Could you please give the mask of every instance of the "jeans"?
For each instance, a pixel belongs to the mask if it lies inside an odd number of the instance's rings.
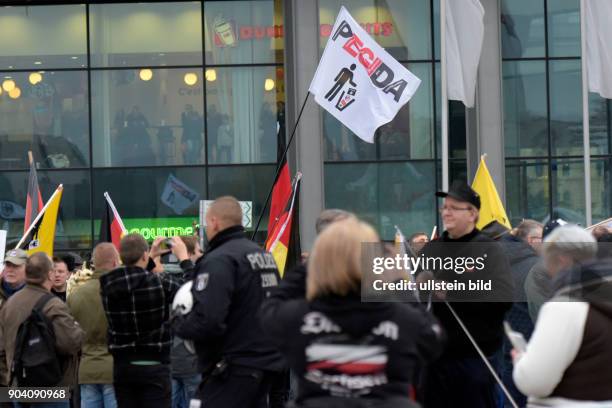
[[[140,407],[153,408],[170,408],[172,401],[172,392],[170,372],[170,366],[167,364],[160,364],[148,366],[135,365],[115,360],[113,369],[114,373],[114,386],[117,403],[118,408],[136,408]]]
[[[191,399],[196,396],[197,389],[201,382],[202,376],[199,374],[194,376],[181,378],[172,378],[172,408],[188,408]]]
[[[114,388],[112,384],[80,384],[81,398],[81,408],[116,408],[117,404],[115,396]]]
[[[268,396],[274,374],[260,370],[243,367],[230,367],[227,372],[222,375],[208,377],[200,386],[198,390],[198,397],[201,402],[201,408],[268,408]]]

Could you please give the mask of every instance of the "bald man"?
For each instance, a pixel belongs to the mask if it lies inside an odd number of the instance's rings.
[[[99,277],[106,273],[118,267],[120,263],[117,249],[110,243],[100,243],[94,248],[92,259],[95,270],[90,280],[77,287],[71,294],[67,301],[68,306],[72,314],[86,332],[86,336],[78,371],[78,382],[80,386],[80,393],[83,406],[116,407],[115,395],[113,385],[113,359],[108,351],[107,342],[107,321],[101,299]]]
[[[199,367],[203,375],[203,383],[197,392],[203,407],[266,407],[271,382],[275,374],[284,369],[284,362],[279,352],[265,336],[260,326],[258,314],[261,304],[273,287],[277,286],[280,278],[273,257],[247,238],[242,224],[242,212],[238,201],[234,197],[225,196],[215,200],[206,213],[206,233],[209,245],[204,255],[195,264],[192,292],[194,303],[192,311],[186,315],[175,318],[173,325],[176,334],[183,339],[193,340],[197,351]]]

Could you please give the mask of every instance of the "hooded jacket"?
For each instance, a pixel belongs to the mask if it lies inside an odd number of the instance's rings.
[[[582,401],[612,401],[612,352],[610,348],[612,341],[612,263],[597,261],[580,265],[562,274],[555,282],[556,293],[553,299],[543,305],[532,337],[526,352],[515,364],[514,377],[517,387],[527,395],[534,397],[554,397]]]
[[[427,362],[436,358],[442,350],[443,337],[441,329],[434,318],[417,305],[397,303],[361,303],[358,293],[346,297],[329,296],[309,302],[304,299],[283,300],[284,295],[276,293],[263,304],[262,311],[262,323],[265,329],[275,341],[289,362],[291,368],[299,378],[299,393],[297,401],[306,403],[310,400],[328,397],[345,399],[360,398],[384,400],[395,397],[410,397],[416,367],[421,362]]]

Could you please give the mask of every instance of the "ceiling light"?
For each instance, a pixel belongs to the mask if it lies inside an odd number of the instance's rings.
[[[9,92],[15,88],[15,82],[11,79],[6,79],[2,84],[2,89],[3,87],[4,91]]]
[[[269,78],[265,79],[264,88],[267,91],[271,91],[273,90],[275,86],[275,82],[273,79]]]
[[[153,73],[151,69],[141,69],[139,73],[139,75],[140,79],[144,81],[148,81],[152,79],[153,75]]]
[[[32,85],[36,85],[38,83],[42,81],[42,76],[41,74],[37,72],[34,72],[29,75],[29,81]]]
[[[9,97],[13,99],[16,99],[20,97],[21,93],[21,92],[20,88],[16,87],[14,87],[9,93]]]
[[[207,81],[212,82],[216,81],[217,77],[216,70],[214,69],[209,69],[205,71],[205,77]]]

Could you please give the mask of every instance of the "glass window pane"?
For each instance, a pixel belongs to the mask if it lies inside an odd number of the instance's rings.
[[[376,144],[367,143],[357,136],[326,110],[319,108],[322,114],[323,135],[325,144],[325,157],[327,161],[349,161],[372,160],[376,160]],[[379,129],[377,135],[381,134]]]
[[[549,0],[547,4],[548,18],[548,30],[549,52],[550,57],[580,56],[580,0]]]
[[[217,1],[204,3],[206,65],[263,63],[282,63],[284,48],[283,4],[282,0],[265,0],[261,1]]]
[[[38,180],[43,200],[45,203],[61,183],[64,188],[59,212],[54,245],[54,249],[79,248],[88,248],[91,244],[90,195],[89,171],[38,171]],[[28,178],[29,172],[0,172],[0,229],[8,230],[7,248],[16,244],[23,234],[23,227]]]
[[[506,160],[506,167],[505,171],[506,183],[506,210],[510,219],[511,225],[518,225],[522,220],[527,218],[542,221],[549,215],[549,202],[548,165],[547,161],[539,160]]]
[[[197,2],[180,2],[174,3],[90,4],[90,40],[91,64],[95,67],[152,66],[175,65],[202,65],[201,3]]]
[[[546,76],[545,72],[546,66],[544,61],[505,61],[503,66],[504,129],[505,153],[507,157],[541,156],[547,154],[548,144],[546,85]]]
[[[612,158],[604,158],[602,159],[592,159],[591,164],[591,182],[592,204],[592,222],[595,224],[609,218],[612,211],[612,189],[609,188],[612,182]]]
[[[431,58],[431,25],[430,2],[426,0],[389,0],[382,2],[374,0],[353,0],[348,4],[340,0],[320,0],[319,5],[320,35],[320,47],[322,52],[330,36],[332,29],[341,6],[346,4],[352,17],[384,48],[397,59],[401,61]]]
[[[551,171],[552,183],[552,199],[553,211],[552,218],[561,218],[571,223],[575,223],[585,225],[584,169],[584,163],[582,158],[578,159],[556,159],[551,162],[552,172]]]
[[[545,46],[544,0],[501,0],[501,26],[502,54],[503,58],[538,57],[545,57],[546,53]]]
[[[552,150],[552,154],[557,156],[582,155],[584,151],[583,147],[582,104],[582,90],[581,67],[579,60],[549,61],[550,95],[550,123]]]
[[[275,170],[275,166],[270,165],[258,166],[218,166],[210,167],[208,171],[209,177],[209,191],[208,198],[213,199],[225,195],[229,195],[233,196],[240,201],[252,201],[252,218],[251,227],[245,228],[249,231],[253,230],[261,213],[268,193],[274,181]],[[268,207],[259,227],[258,232],[255,238],[256,242],[264,242],[267,234],[269,207]]]
[[[434,154],[433,131],[433,85],[431,80],[432,66],[429,62],[416,64],[407,64],[407,68],[414,74],[421,79],[422,83],[413,97],[398,113],[394,120],[388,124],[381,127],[377,132],[376,141],[378,145],[381,159],[432,159]]]
[[[448,126],[449,134],[449,158],[465,159],[466,155],[466,109],[462,102],[458,101],[449,101],[448,110],[449,120]],[[442,126],[441,122],[442,118],[441,107],[441,76],[440,63],[435,63],[436,87],[436,129],[437,151],[437,157],[441,158],[441,138]]]
[[[113,166],[170,165],[204,163],[202,122],[203,102],[203,74],[201,70],[191,69],[129,69],[112,71],[93,71],[91,75],[92,98],[93,161],[95,166],[104,167]]]
[[[188,235],[193,232],[193,221],[199,224],[199,200],[205,199],[206,172],[203,167],[182,168],[132,169],[99,169],[93,171],[94,183],[94,195],[95,241],[99,238],[100,222],[105,206],[103,193],[108,191],[128,231],[141,233],[146,239],[152,239],[158,236],[183,235]],[[162,228],[176,228],[174,232]]]
[[[20,7],[10,6],[0,7],[0,69],[4,70],[19,69],[34,69],[79,68],[87,66],[86,10],[85,5],[57,5],[53,6],[34,6]]]
[[[2,84],[0,99],[0,169],[28,168],[27,151],[32,149],[36,163],[42,168],[86,167],[89,163],[89,136],[87,74],[81,71],[35,71],[31,72],[8,72],[0,73]]]
[[[609,154],[611,150],[610,145],[612,142],[612,112],[610,100],[602,98],[599,94],[589,93],[590,127],[590,141],[591,153],[592,155],[603,154]]]
[[[222,164],[231,163],[275,163],[277,156],[277,122],[284,133],[285,94],[283,69],[279,67],[233,67],[231,68],[209,68],[206,72],[208,152],[208,159],[210,163]]]
[[[434,163],[429,161],[421,162],[352,164],[325,164],[325,208],[341,208],[355,213],[361,218],[375,226],[384,240],[393,240],[395,232],[394,225],[398,225],[407,236],[416,231],[431,231],[436,222],[435,195],[435,184],[430,176],[434,173]]]

